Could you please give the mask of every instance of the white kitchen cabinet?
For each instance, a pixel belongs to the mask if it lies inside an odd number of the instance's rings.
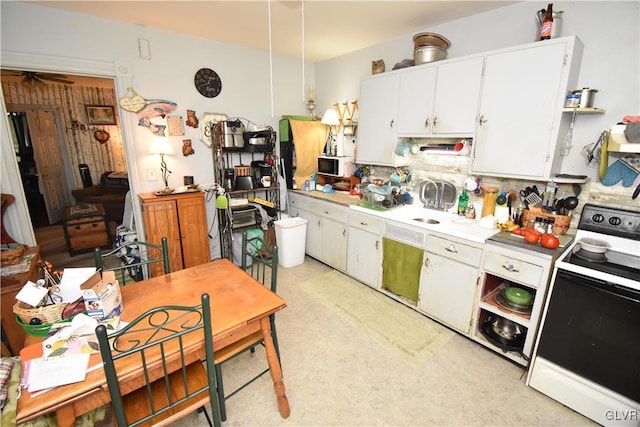
[[[319,200],[293,192],[289,192],[289,216],[298,216],[308,220],[305,247],[305,253],[341,271],[346,271],[347,231],[347,225],[348,207],[327,201]]]
[[[408,159],[395,154],[394,150],[397,143],[397,127],[399,76],[397,73],[378,75],[362,80],[358,105],[359,109],[358,138],[356,157],[356,162],[360,164],[367,164],[393,166],[408,165]]]
[[[382,259],[382,240],[381,236],[382,222],[374,216],[352,211],[349,214],[349,225],[347,261],[347,274],[356,279],[376,289],[380,288],[380,274]]]
[[[398,136],[404,137],[455,136],[472,136],[475,130],[482,77],[484,58],[480,57],[473,58],[417,68],[400,74],[400,81],[398,115]]]
[[[481,247],[476,247],[462,242],[456,239],[448,238],[430,234],[427,238],[426,250],[420,279],[419,298],[417,306],[419,310],[465,334],[469,333],[472,323],[474,306],[479,274],[479,268],[483,251]]]
[[[547,180],[559,171],[561,143],[568,129],[571,117],[562,114],[567,91],[576,87],[583,47],[579,39],[573,36],[524,45],[487,54],[481,95],[477,130],[471,170],[474,174],[537,180]]]
[[[528,365],[538,328],[547,292],[548,283],[551,276],[555,257],[562,251],[558,250],[553,256],[529,250],[515,249],[511,246],[496,242],[491,242],[486,245],[484,260],[481,271],[482,282],[478,296],[477,310],[474,317],[474,324],[470,336],[487,347],[524,366]],[[516,323],[522,327],[525,334],[521,351],[516,351],[505,346],[501,343],[493,342],[482,333],[483,324],[496,315]],[[533,295],[533,302],[530,313],[523,313],[511,310],[499,304],[496,298],[506,286],[517,286],[527,290]]]

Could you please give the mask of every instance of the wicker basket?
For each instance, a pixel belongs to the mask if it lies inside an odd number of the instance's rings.
[[[551,218],[554,219],[553,228],[553,234],[560,235],[564,234],[568,231],[572,217],[569,215],[558,215],[546,213],[541,210],[535,210],[523,209],[523,228],[531,228],[531,225],[537,216],[543,219]]]
[[[3,244],[2,249],[0,255],[0,265],[4,266],[17,264],[21,262],[23,253],[25,252],[26,246],[21,244],[15,243],[10,243],[8,244]]]
[[[41,324],[50,324],[62,320],[62,314],[68,303],[51,304],[39,307],[32,307],[21,301],[17,301],[13,307],[13,312],[26,324],[30,324],[32,319],[37,318]]]

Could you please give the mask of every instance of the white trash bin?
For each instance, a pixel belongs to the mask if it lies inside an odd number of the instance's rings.
[[[278,247],[278,262],[279,266],[287,268],[293,267],[302,264],[305,258],[306,234],[308,220],[300,217],[295,217],[291,218],[283,219],[275,221],[276,242]]]

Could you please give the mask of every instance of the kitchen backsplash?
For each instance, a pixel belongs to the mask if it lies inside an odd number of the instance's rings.
[[[455,185],[460,194],[464,180],[469,176],[468,172],[470,168],[470,156],[464,156],[436,154],[420,152],[415,155],[409,155],[412,178],[408,188],[412,191],[419,182],[425,179],[432,179],[447,180]],[[634,183],[631,187],[623,187],[621,183],[611,186],[605,186],[598,182],[588,182],[582,185],[582,191],[578,197],[579,201],[578,207],[574,210],[570,228],[575,229],[578,223],[583,204],[590,203],[637,210],[640,209],[640,198],[635,200],[631,199],[632,192],[638,184]],[[480,186],[497,186],[501,191],[518,190],[534,184],[544,191],[546,183],[512,179],[503,179],[495,177],[481,177]],[[380,166],[372,166],[372,176],[386,180],[396,168]],[[571,184],[558,184],[557,194],[563,197],[574,195]],[[471,194],[469,200],[475,205],[478,212],[480,212],[483,198]]]

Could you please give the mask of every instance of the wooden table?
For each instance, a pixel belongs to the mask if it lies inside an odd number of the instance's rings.
[[[281,416],[287,418],[290,412],[281,370],[271,336],[269,315],[286,307],[285,301],[225,258],[204,264],[131,284],[121,288],[124,305],[121,321],[130,321],[140,314],[154,307],[165,305],[177,305],[194,306],[200,304],[200,295],[205,292],[210,295],[215,352],[228,347],[254,333],[262,331],[268,363]],[[59,426],[72,426],[76,417],[110,402],[109,392],[103,368],[88,372],[85,381],[60,387],[32,398],[25,389],[17,403],[16,424],[24,422],[53,411],[57,412]],[[203,357],[205,340],[201,339],[194,356]],[[90,367],[101,363],[99,354],[91,354]]]

